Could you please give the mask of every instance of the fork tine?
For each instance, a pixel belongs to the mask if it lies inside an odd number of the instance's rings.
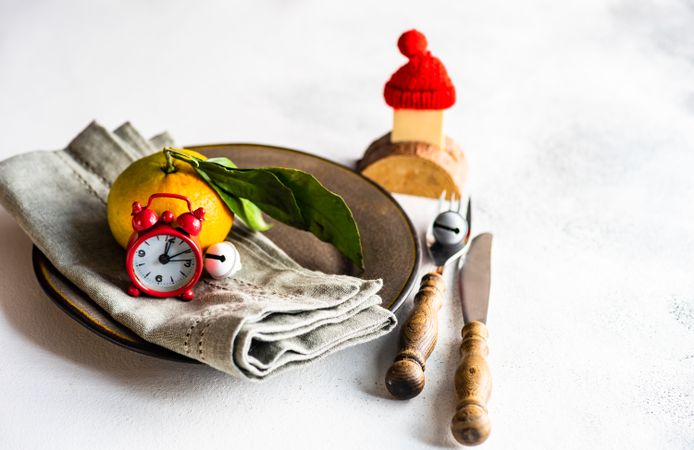
[[[449,211],[453,211],[456,200],[456,196],[455,192],[452,192],[449,204]]]
[[[458,204],[457,211],[459,213],[461,212],[463,201],[463,199],[462,194],[460,200]],[[469,203],[469,198],[468,201]]]
[[[439,198],[438,206],[438,210],[437,210],[439,213],[442,212],[444,200],[446,199],[446,194],[447,194],[446,190],[443,190]]]

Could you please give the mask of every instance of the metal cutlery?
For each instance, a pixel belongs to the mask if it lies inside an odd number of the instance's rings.
[[[466,217],[461,216],[462,198],[456,200],[455,194],[451,196],[447,210],[442,211],[447,194],[443,192],[439,202],[439,213],[427,231],[426,238],[427,249],[437,269],[427,274],[422,278],[419,290],[414,299],[414,309],[402,328],[399,351],[385,377],[387,390],[397,399],[411,399],[422,391],[425,381],[424,371],[427,359],[435,347],[438,336],[438,312],[441,308],[445,292],[445,284],[442,277],[445,267],[459,258],[465,250],[469,241],[471,221],[471,200],[467,204]]]
[[[486,359],[488,353],[487,338],[488,334],[486,325],[489,300],[492,234],[484,233],[475,237],[470,243],[460,275],[462,311],[465,325],[462,330],[462,341],[460,349],[461,361],[455,376],[455,388],[457,396],[456,411],[451,423],[452,434],[459,443],[470,446],[480,444],[486,440],[490,432],[490,423],[487,410],[487,402],[491,394],[492,384],[491,374]]]

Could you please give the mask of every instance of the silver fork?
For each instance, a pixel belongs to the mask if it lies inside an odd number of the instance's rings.
[[[461,213],[463,201],[462,197],[458,199],[452,193],[448,210],[444,210],[446,192],[444,191],[439,199],[438,215],[428,228],[426,236],[426,245],[429,253],[437,268],[437,273],[442,274],[445,266],[449,263],[454,261],[464,253],[470,240],[471,222],[471,198],[468,198],[465,218]]]
[[[438,334],[438,313],[444,300],[445,284],[442,277],[445,267],[459,258],[465,251],[469,243],[471,223],[471,198],[467,201],[466,217],[461,216],[462,197],[458,199],[452,193],[447,210],[443,210],[447,194],[444,190],[439,200],[438,214],[427,230],[426,237],[427,249],[437,269],[425,275],[422,279],[419,290],[414,299],[414,308],[401,330],[400,349],[386,375],[386,387],[396,399],[411,399],[423,391],[425,380],[424,372],[426,361],[436,345]]]

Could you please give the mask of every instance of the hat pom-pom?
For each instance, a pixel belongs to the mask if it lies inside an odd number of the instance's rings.
[[[403,55],[410,58],[424,54],[427,48],[427,41],[425,36],[420,32],[414,29],[412,29],[402,34],[398,41],[398,48]]]

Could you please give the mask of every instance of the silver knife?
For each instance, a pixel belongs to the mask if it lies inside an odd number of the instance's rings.
[[[486,326],[490,287],[490,271],[492,235],[484,232],[473,239],[460,272],[460,281],[462,297],[462,308],[465,325],[462,330],[462,343],[460,349],[461,361],[455,376],[455,388],[457,396],[456,412],[451,423],[451,431],[456,440],[463,445],[472,446],[480,444],[486,440],[490,432],[490,423],[487,410],[487,402],[491,393],[492,383],[491,374],[486,359],[488,353],[487,340],[488,333]]]

